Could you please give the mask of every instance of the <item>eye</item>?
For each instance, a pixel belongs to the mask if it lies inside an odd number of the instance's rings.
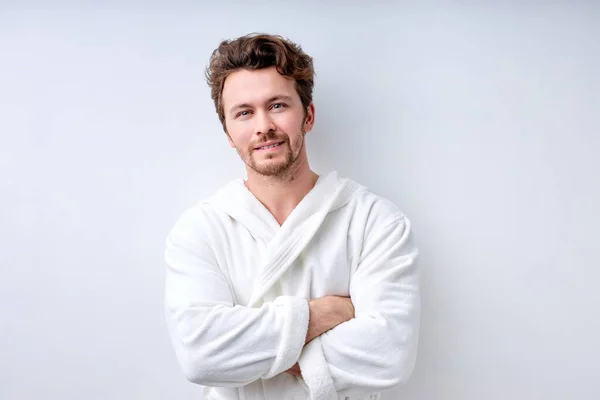
[[[280,109],[285,107],[287,106],[283,103],[277,103],[273,104],[272,108],[275,109]]]
[[[237,118],[238,117],[246,116],[250,114],[250,111],[246,110],[244,110],[239,112],[238,112],[235,117]]]

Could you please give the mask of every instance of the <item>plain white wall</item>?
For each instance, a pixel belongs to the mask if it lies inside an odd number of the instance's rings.
[[[597,2],[421,2],[418,7],[407,2],[227,2],[219,6],[188,2],[155,3],[91,2],[89,6],[42,3],[0,3],[0,399],[199,399],[199,388],[183,379],[172,352],[162,316],[164,237],[180,213],[230,179],[243,175],[243,166],[226,142],[202,76],[210,53],[221,40],[253,31],[279,33],[296,41],[315,58],[317,125],[309,139],[310,160],[319,173],[335,169],[395,201],[412,219],[422,252],[423,294],[422,333],[417,367],[410,384],[387,395],[388,400],[600,399],[600,252],[600,116],[600,9]]]

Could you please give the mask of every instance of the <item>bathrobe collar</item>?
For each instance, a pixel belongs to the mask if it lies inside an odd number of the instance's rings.
[[[252,235],[266,242],[270,242],[279,231],[287,231],[298,227],[311,216],[325,207],[327,212],[331,212],[347,204],[356,190],[360,188],[358,184],[347,178],[340,178],[336,170],[325,175],[320,176],[315,185],[300,202],[281,226],[267,209],[252,193],[246,186],[243,179],[237,179],[224,186],[213,196],[206,201],[213,206],[225,212],[232,218],[246,227]]]

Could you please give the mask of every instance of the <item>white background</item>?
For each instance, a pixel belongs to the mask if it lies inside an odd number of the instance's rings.
[[[52,2],[0,2],[0,399],[199,399],[199,388],[185,380],[175,361],[165,327],[163,309],[163,253],[165,236],[183,210],[245,171],[222,132],[203,75],[209,56],[220,40],[255,31],[281,34],[301,44],[315,59],[317,125],[309,137],[309,158],[318,173],[335,169],[393,200],[412,219],[422,254],[423,314],[418,363],[410,384],[387,395],[389,400],[600,399],[600,211],[600,5],[593,1],[433,2],[336,1],[258,2],[168,2],[158,3],[93,2],[78,6]]]

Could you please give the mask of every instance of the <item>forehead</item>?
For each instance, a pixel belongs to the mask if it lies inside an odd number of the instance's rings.
[[[225,81],[222,95],[222,99],[225,109],[239,103],[246,103],[251,104],[264,102],[275,95],[287,95],[293,98],[298,96],[295,89],[295,80],[289,79],[278,73],[274,66],[257,70],[248,70],[244,69],[233,72],[227,77]]]

